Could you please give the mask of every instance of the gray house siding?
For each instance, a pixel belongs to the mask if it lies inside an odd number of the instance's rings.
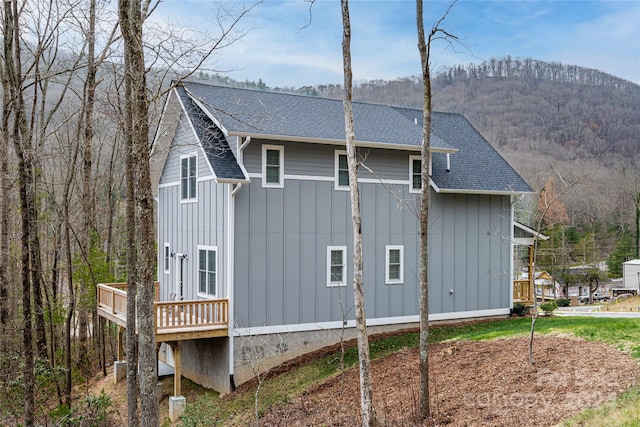
[[[234,308],[239,327],[253,327],[320,323],[342,321],[342,309],[348,312],[347,319],[353,319],[352,276],[352,240],[349,192],[335,191],[331,181],[287,179],[283,189],[266,189],[261,187],[259,178],[254,178],[251,185],[242,189],[236,198],[236,260],[235,283]],[[434,194],[432,202],[430,296],[431,314],[509,308],[510,216],[510,196],[493,196],[450,194]],[[418,235],[415,194],[408,193],[408,185],[392,185],[389,190],[380,184],[362,183],[361,188],[365,274],[365,307],[369,319],[418,315]],[[327,286],[327,246],[347,246],[347,286],[339,288]],[[385,285],[385,245],[404,245],[404,284]],[[408,161],[396,166],[407,171]],[[290,151],[285,150],[285,166]]]
[[[284,142],[257,140],[251,142],[244,151],[244,165],[249,174],[261,174],[262,160],[262,144],[284,146],[284,174],[330,178],[334,177],[335,150],[345,151],[345,147],[310,143]],[[417,152],[388,150],[369,148],[359,148],[360,159],[366,167],[359,167],[359,179],[377,179],[409,181],[408,158],[409,154],[420,154]],[[373,175],[367,168],[373,170]]]
[[[183,299],[198,299],[198,246],[217,247],[217,298],[226,298],[226,257],[227,237],[226,233],[227,219],[228,191],[227,184],[218,184],[214,181],[211,170],[184,115],[183,115],[178,126],[172,149],[168,155],[160,181],[158,196],[158,229],[159,269],[158,274],[161,284],[161,300],[169,300],[172,294],[179,294],[176,284],[178,280],[178,262],[176,257],[171,258],[170,274],[164,274],[164,242],[170,243],[171,252],[188,254],[182,262],[183,274]],[[182,202],[180,190],[180,157],[184,154],[197,154],[197,198],[196,202]]]

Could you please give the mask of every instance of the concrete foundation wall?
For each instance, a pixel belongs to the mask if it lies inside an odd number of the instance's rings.
[[[236,337],[234,339],[234,384],[239,385],[250,380],[256,376],[256,372],[262,373],[296,357],[340,342],[341,329],[327,330],[311,331]],[[400,324],[368,327],[368,335],[418,327],[419,323]],[[344,332],[344,341],[356,338],[357,330],[353,328],[346,328]]]
[[[207,388],[226,393],[231,391],[229,372],[229,340],[226,338],[217,338],[183,341],[181,343],[181,355],[182,375],[192,381]]]

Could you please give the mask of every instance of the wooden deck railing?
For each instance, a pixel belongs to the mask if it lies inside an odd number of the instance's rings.
[[[227,327],[228,323],[228,302],[226,299],[204,300],[155,302],[156,324],[156,332],[161,334],[163,330],[179,328],[196,328]]]
[[[108,284],[110,285],[100,284],[97,285],[98,293],[98,307],[114,315],[126,317],[126,299],[127,301],[126,282],[123,288],[122,284]],[[115,285],[117,286],[110,286]]]
[[[513,285],[513,297],[514,301],[533,301],[533,298],[530,280],[526,279],[524,280],[514,280]]]
[[[228,299],[206,300],[159,301],[159,287],[156,281],[155,286],[156,301],[154,302],[155,326],[156,334],[179,334],[185,337],[184,332],[196,332],[211,329],[225,330],[228,326]],[[122,326],[126,326],[127,283],[122,283],[98,284],[97,304],[99,313]]]

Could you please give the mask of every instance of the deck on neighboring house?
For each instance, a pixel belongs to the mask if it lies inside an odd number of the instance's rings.
[[[513,285],[513,302],[520,302],[526,304],[533,304],[533,288],[532,283],[528,278],[523,280],[514,280]]]
[[[154,318],[156,342],[167,342],[228,336],[228,300],[224,299],[206,300],[158,301],[159,297],[158,283],[156,282],[154,309]],[[97,299],[98,314],[126,329],[127,318],[126,314],[127,294],[127,283],[112,283],[110,284],[99,284]]]

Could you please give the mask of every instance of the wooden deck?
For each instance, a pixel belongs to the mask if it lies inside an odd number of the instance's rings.
[[[533,297],[532,286],[531,282],[527,279],[523,280],[514,280],[513,285],[513,298],[514,302],[521,302],[526,304],[533,303]]]
[[[159,297],[158,283],[156,282],[156,302],[154,302],[154,316],[156,342],[167,342],[227,336],[228,332],[228,303],[227,299],[205,300],[173,301],[157,301]],[[97,306],[99,315],[121,326],[126,328],[126,315],[127,287],[126,283],[98,284]]]

